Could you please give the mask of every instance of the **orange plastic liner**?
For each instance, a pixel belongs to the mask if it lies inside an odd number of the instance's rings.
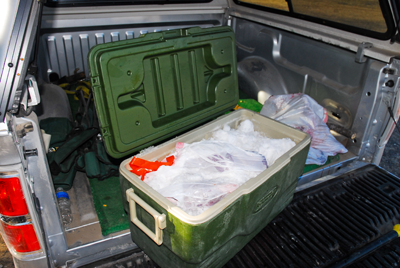
[[[129,164],[131,168],[131,172],[139,176],[140,176],[141,180],[143,181],[146,174],[150,172],[156,171],[161,166],[171,166],[176,158],[173,156],[171,156],[166,159],[166,162],[153,161],[148,161],[140,158],[134,157],[133,158]]]

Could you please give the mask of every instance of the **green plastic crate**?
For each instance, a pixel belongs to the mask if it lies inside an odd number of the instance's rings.
[[[131,158],[124,160],[120,166],[120,179],[125,211],[130,211],[130,228],[133,241],[161,267],[218,267],[223,265],[232,257],[279,213],[289,204],[292,198],[297,184],[298,178],[302,173],[309,149],[310,135],[246,109],[241,109],[219,118],[192,131],[186,133],[155,148],[151,151],[138,156],[149,161],[161,160],[175,149],[176,142],[190,143],[209,138],[211,133],[227,124],[232,128],[236,128],[243,120],[248,119],[252,121],[256,131],[260,131],[270,138],[291,138],[297,145],[282,156],[272,165],[256,177],[251,179],[210,208],[198,216],[190,216],[142,181],[134,174],[129,171],[129,164]]]
[[[120,158],[190,129],[212,119],[228,110],[232,109],[238,102],[238,89],[235,42],[234,34],[231,28],[226,26],[210,28],[200,28],[178,29],[141,35],[139,38],[97,45],[90,50],[88,58],[95,103],[102,135],[108,154],[115,158]]]

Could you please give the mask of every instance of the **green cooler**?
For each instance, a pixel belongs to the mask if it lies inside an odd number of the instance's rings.
[[[130,214],[130,228],[133,241],[161,267],[220,267],[232,257],[279,213],[289,204],[304,166],[310,143],[309,135],[251,111],[243,109],[215,118],[236,106],[238,99],[235,41],[233,32],[228,26],[203,29],[195,28],[153,33],[135,39],[99,45],[90,50],[89,59],[96,107],[107,152],[114,157],[122,157],[203,124],[199,127],[164,143],[146,150],[137,156],[150,161],[160,160],[174,151],[176,142],[192,143],[210,137],[212,132],[227,125],[235,129],[244,119],[252,120],[256,131],[260,131],[270,138],[291,138],[297,145],[282,156],[272,165],[256,177],[251,179],[210,208],[198,216],[190,216],[154,190],[128,170],[131,157],[120,164],[120,180],[125,209]]]

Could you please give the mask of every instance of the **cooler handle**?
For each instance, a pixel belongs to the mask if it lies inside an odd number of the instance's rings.
[[[130,216],[130,220],[139,228],[153,240],[156,244],[161,245],[163,242],[163,233],[162,229],[166,228],[166,214],[160,214],[133,192],[135,191],[131,188],[126,190],[127,200],[129,202]],[[155,223],[155,234],[147,227],[137,218],[136,208],[135,204],[137,203],[139,205],[154,217]]]

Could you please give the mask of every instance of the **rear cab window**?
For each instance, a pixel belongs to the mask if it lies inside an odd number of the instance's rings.
[[[98,6],[121,5],[134,5],[155,4],[177,4],[200,3],[205,3],[213,1],[211,0],[47,0],[45,5],[49,7],[60,7],[83,6]]]
[[[384,40],[390,39],[395,30],[389,4],[387,1],[369,0],[357,0],[353,1],[337,0],[321,0],[317,1],[301,0],[233,0],[238,4],[250,7],[269,11],[315,22],[340,29]]]

